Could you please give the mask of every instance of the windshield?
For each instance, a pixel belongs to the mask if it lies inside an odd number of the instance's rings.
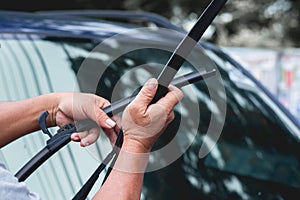
[[[244,198],[267,190],[258,188],[250,189],[253,180],[257,179],[263,182],[279,184],[289,187],[300,187],[299,142],[299,130],[284,113],[277,106],[255,83],[226,60],[210,50],[206,50],[206,54],[210,56],[211,62],[201,54],[202,50],[195,50],[191,57],[191,62],[185,62],[178,75],[195,70],[195,64],[204,69],[209,70],[216,67],[223,80],[215,79],[224,85],[225,90],[220,90],[216,87],[209,88],[207,84],[212,80],[197,83],[183,89],[185,97],[183,103],[175,109],[176,117],[155,146],[153,150],[159,149],[168,144],[175,138],[177,150],[181,156],[164,168],[153,172],[146,173],[142,199],[157,199],[178,198],[191,199],[209,196],[220,197],[232,193]],[[61,37],[43,37],[35,35],[25,35],[3,34],[0,37],[0,93],[1,100],[15,100],[55,91],[80,91],[96,93],[112,101],[131,95],[134,90],[145,82],[148,78],[157,76],[171,55],[171,49],[177,46],[177,41],[170,47],[157,49],[148,44],[147,48],[137,49],[120,54],[120,44],[127,43],[127,47],[138,45],[135,40],[115,41],[108,44],[105,49],[97,49],[98,42],[87,39],[76,39]],[[47,198],[58,199],[66,199],[73,196],[93,170],[110,149],[109,142],[102,136],[102,141],[87,150],[81,159],[74,161],[74,155],[82,151],[73,144],[60,154],[60,158],[48,165],[29,182],[30,187]],[[16,171],[44,145],[45,138],[41,133],[21,140],[1,150],[0,159],[5,162],[12,171]],[[218,98],[226,100],[226,116],[221,134],[208,155],[201,155],[200,149],[209,143],[209,139],[203,140],[209,129],[210,121],[213,115],[217,116],[221,108],[210,98],[213,92]],[[160,164],[168,161],[165,155],[156,154],[154,158],[160,158]],[[52,183],[50,187],[54,192],[50,192],[48,180]],[[197,122],[192,121],[193,117],[199,118]],[[16,155],[16,149],[23,154]],[[19,161],[14,161],[16,156],[20,157]],[[55,174],[47,178],[45,174]],[[194,116],[199,111],[200,115]]]

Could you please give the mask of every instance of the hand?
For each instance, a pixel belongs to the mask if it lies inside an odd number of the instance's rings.
[[[122,126],[124,134],[124,139],[123,148],[125,145],[126,151],[133,151],[137,153],[145,152],[149,152],[151,150],[152,146],[157,139],[170,122],[174,119],[174,114],[173,109],[176,104],[182,99],[183,93],[177,88],[173,86],[169,86],[169,92],[162,98],[154,104],[149,105],[155,94],[157,89],[158,84],[156,79],[150,79],[141,90],[135,99],[128,105],[123,113],[122,120]]]
[[[57,126],[62,126],[69,123],[74,123],[74,120],[81,120],[89,118],[97,123],[101,127],[112,142],[116,139],[116,132],[115,128],[116,124],[112,119],[108,117],[102,109],[111,104],[107,100],[96,95],[91,94],[79,93],[61,93],[59,101],[58,109],[55,116]],[[97,140],[99,136],[100,130],[99,128],[93,128],[83,132],[75,133],[71,135],[71,140],[80,142],[80,146],[87,146],[91,144]]]

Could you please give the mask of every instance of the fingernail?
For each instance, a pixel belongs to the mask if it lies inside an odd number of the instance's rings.
[[[86,141],[85,146],[89,146],[89,144],[91,143],[87,142]]]
[[[152,89],[154,89],[157,85],[157,80],[153,78],[152,78],[148,80],[146,84],[147,88]]]
[[[112,119],[109,118],[105,121],[107,125],[108,124],[110,127],[114,127],[116,125],[116,121],[115,123]]]

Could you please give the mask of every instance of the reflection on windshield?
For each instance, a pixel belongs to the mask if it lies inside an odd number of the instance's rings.
[[[220,197],[226,193],[220,191],[221,186],[229,193],[235,194],[242,199],[246,199],[253,194],[244,188],[250,180],[240,177],[251,177],[270,182],[280,183],[291,186],[300,187],[299,154],[299,143],[297,138],[292,137],[297,135],[299,131],[268,97],[249,79],[229,63],[208,51],[208,55],[212,56],[218,66],[223,79],[226,90],[227,106],[226,120],[221,137],[208,156],[203,159],[199,159],[199,153],[205,133],[207,132],[212,113],[218,114],[218,106],[211,100],[206,84],[200,83],[192,85],[194,92],[185,91],[185,98],[188,102],[182,104],[182,110],[176,110],[177,117],[153,148],[159,149],[167,144],[175,137],[180,151],[184,151],[189,139],[193,142],[183,156],[166,168],[146,175],[143,197],[148,200],[147,194],[156,193],[160,196],[150,196],[154,199],[160,199],[171,198],[169,189],[173,188],[171,192],[176,194],[175,199],[181,198],[188,199],[199,195],[198,190],[209,196],[213,194]],[[97,88],[97,93],[108,98],[114,97],[115,100],[128,96],[148,78],[158,75],[163,65],[168,59],[171,53],[155,49],[143,49],[125,54],[112,62],[104,71]],[[196,99],[201,114],[198,129],[198,134],[195,138],[189,134],[193,128],[195,122],[189,121],[188,116],[193,115],[195,110],[194,103]],[[174,190],[179,183],[187,191],[180,195]],[[178,124],[183,119],[187,122],[186,126],[181,129],[182,133],[178,132]],[[189,63],[185,63],[182,69],[185,72],[194,70]],[[161,163],[166,162],[165,158],[161,155],[157,155]],[[206,143],[213,143],[214,139],[207,137]],[[99,53],[99,58],[93,56],[99,62],[103,62]],[[225,94],[219,93],[216,88],[219,97],[223,98]],[[144,66],[141,68],[135,70],[135,66]],[[259,188],[255,188],[255,192],[261,192]],[[201,59],[195,62],[201,63]],[[115,87],[119,88],[116,93]],[[181,192],[185,190],[181,188]]]
[[[218,148],[214,149],[218,153],[213,153],[205,159],[205,163],[209,166],[235,173],[239,173],[246,176],[251,176],[266,180],[278,182],[299,187],[300,186],[299,157],[299,137],[299,130],[267,96],[251,81],[227,62],[219,60],[218,64],[229,72],[222,77],[226,81],[227,95],[227,122],[224,128],[221,139],[218,143]],[[220,158],[220,151],[223,156]],[[285,176],[282,174],[284,169]],[[225,161],[225,165],[221,164]]]
[[[212,52],[207,51],[208,55],[214,60],[222,77],[226,92],[225,94],[212,84],[213,92],[221,99],[226,99],[227,106],[225,123],[220,139],[208,155],[203,159],[199,152],[203,145],[211,146],[215,141],[215,137],[206,137],[205,144],[203,142],[213,114],[221,117],[222,110],[216,102],[212,101],[208,87],[203,81],[183,89],[185,96],[181,105],[175,109],[175,119],[155,145],[154,150],[160,149],[174,141],[173,151],[153,155],[150,160],[151,164],[158,160],[160,164],[167,163],[167,155],[179,153],[184,154],[167,167],[153,172],[146,173],[142,199],[225,199],[248,199],[259,194],[261,199],[280,198],[274,190],[274,196],[266,196],[271,189],[265,186],[272,182],[272,186],[278,184],[281,188],[293,186],[300,189],[299,140],[299,130],[271,100],[268,96],[249,79],[228,62]],[[26,84],[33,89],[27,95],[36,95],[38,91],[45,92],[52,90],[56,91],[64,88],[73,88],[77,78],[76,90],[95,93],[113,101],[129,96],[138,87],[151,77],[157,77],[162,68],[170,56],[172,52],[151,48],[147,48],[129,52],[112,61],[120,45],[117,40],[108,45],[106,51],[91,51],[98,45],[90,41],[82,41],[59,39],[52,37],[32,42],[32,38],[17,40],[5,41],[1,38],[2,46],[18,46],[18,59],[13,58],[12,50],[1,48],[0,66],[21,65],[15,61],[21,61],[23,75],[7,67],[0,67],[0,89],[2,100],[23,98],[26,92],[22,85],[24,77],[33,77]],[[109,150],[109,146],[101,145],[97,143],[94,149],[96,156],[104,156]],[[16,81],[11,83],[12,90],[2,95],[3,91],[8,89],[7,82],[4,74],[15,73]],[[185,62],[179,74],[184,74],[194,70],[191,63]],[[211,68],[193,53],[193,62],[206,69]],[[49,82],[58,83],[57,78],[67,80],[65,85],[45,85],[48,76]],[[38,74],[39,79],[34,79],[33,70]],[[89,67],[81,72],[84,62]],[[80,72],[84,74],[78,78],[74,76]],[[24,49],[30,52],[26,56]],[[34,70],[32,66],[41,66]],[[215,120],[219,124],[223,120]],[[63,71],[62,75],[56,72]],[[198,117],[198,121],[192,120]],[[42,88],[37,87],[44,84]]]

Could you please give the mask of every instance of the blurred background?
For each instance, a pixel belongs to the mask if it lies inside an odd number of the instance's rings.
[[[300,31],[299,27],[300,11],[300,1],[292,0],[229,0],[214,22],[206,32],[203,39],[214,43],[236,59],[270,90],[279,100],[286,107],[300,120]],[[35,0],[29,0],[25,1],[17,0],[10,0],[0,2],[0,10],[13,10],[34,12],[34,11],[57,10],[75,10],[84,9],[95,10],[100,9],[119,10],[146,11],[155,13],[163,16],[169,19],[170,21],[188,31],[209,2],[208,0],[162,0],[158,1],[146,0],[116,0],[112,1],[90,0],[45,0],[41,1]]]

